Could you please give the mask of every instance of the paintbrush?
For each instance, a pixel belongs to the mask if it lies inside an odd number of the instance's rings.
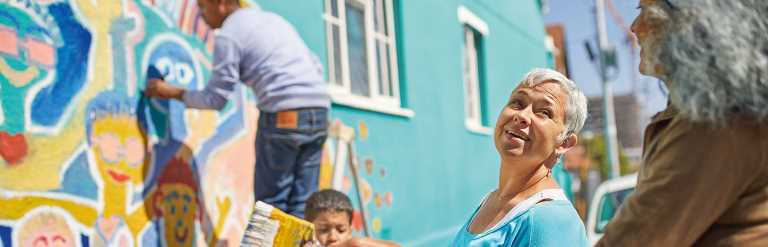
[[[256,201],[252,215],[247,227],[242,241],[241,246],[257,247],[286,246],[301,246],[314,241],[314,226],[312,223],[286,213],[281,210],[261,201]]]

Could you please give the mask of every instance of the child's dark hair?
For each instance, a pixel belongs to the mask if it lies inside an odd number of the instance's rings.
[[[315,220],[320,213],[331,211],[338,212],[342,212],[346,213],[351,224],[353,212],[353,208],[350,200],[344,193],[331,189],[325,189],[313,193],[306,202],[305,215],[305,219],[311,222]]]

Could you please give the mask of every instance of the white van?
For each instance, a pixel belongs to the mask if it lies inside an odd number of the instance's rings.
[[[598,186],[590,204],[587,216],[587,228],[588,240],[592,246],[602,237],[605,227],[618,211],[624,201],[634,190],[637,180],[637,173],[609,180],[604,182]]]

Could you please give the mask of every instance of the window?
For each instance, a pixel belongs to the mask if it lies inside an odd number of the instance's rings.
[[[634,188],[608,193],[603,196],[600,201],[599,208],[597,215],[597,222],[595,226],[595,233],[603,233],[606,225],[610,222],[618,211],[625,200],[634,190]]]
[[[488,35],[488,29],[486,24],[480,19],[464,7],[459,7],[458,13],[459,17],[459,21],[463,24],[463,37],[464,41],[463,48],[463,77],[465,105],[465,125],[471,130],[486,133],[490,133],[488,129],[484,126],[484,111],[482,73],[484,62],[482,51],[482,43],[484,35]]]
[[[328,58],[328,77],[331,93],[335,100],[340,97],[370,104],[394,106],[400,108],[400,102],[395,39],[393,20],[393,0],[326,0],[324,17],[326,26]]]

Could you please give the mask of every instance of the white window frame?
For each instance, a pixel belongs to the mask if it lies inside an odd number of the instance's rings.
[[[414,115],[413,110],[401,108],[398,72],[397,53],[394,23],[394,12],[393,0],[336,0],[338,17],[334,17],[330,11],[331,5],[331,0],[324,0],[325,8],[323,16],[326,27],[326,42],[328,53],[328,67],[329,89],[332,100],[336,103],[362,109],[409,117]],[[362,7],[364,12],[366,52],[368,70],[369,96],[356,95],[352,93],[350,76],[349,51],[346,21],[346,8],[348,3]],[[336,68],[333,38],[333,26],[339,27],[339,50],[341,68]],[[391,96],[380,91],[379,70],[389,71],[389,73],[383,73],[383,77],[391,82]],[[379,19],[378,23],[383,26],[386,21],[386,33],[376,30],[374,19],[378,16],[387,20]],[[375,14],[377,7],[385,10],[387,16]],[[336,69],[341,69],[341,78],[335,78]],[[379,41],[383,43],[386,48],[382,49],[378,46]],[[386,52],[390,55],[390,61],[386,62]],[[377,57],[377,48],[381,56]],[[341,85],[336,84],[340,79]],[[382,86],[386,91],[387,85]],[[381,4],[381,6],[374,6],[374,4]]]
[[[477,41],[475,37],[476,32],[484,37],[489,35],[488,25],[483,20],[463,6],[460,6],[457,11],[458,19],[463,28],[464,40],[462,47],[462,65],[465,66],[462,70],[463,74],[462,83],[464,90],[465,102],[464,100],[465,121],[465,125],[469,131],[484,134],[492,134],[492,129],[483,125],[482,120],[483,116],[482,99],[480,93],[481,88],[480,73],[480,65],[482,61],[479,61]],[[475,90],[470,91],[467,85]],[[465,73],[469,69],[469,76]]]

